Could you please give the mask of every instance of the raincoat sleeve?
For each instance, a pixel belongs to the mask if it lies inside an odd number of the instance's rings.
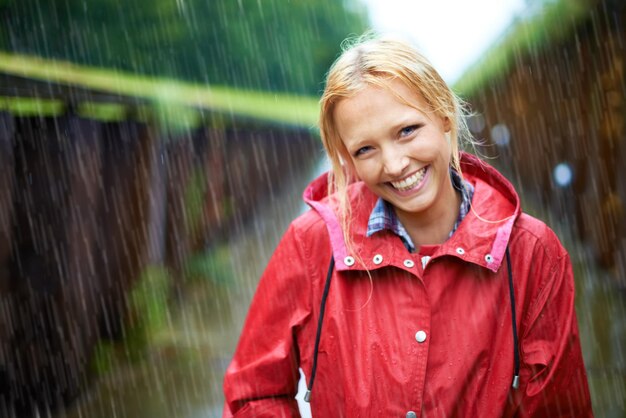
[[[525,331],[521,341],[521,351],[523,366],[521,373],[521,382],[528,382],[516,391],[519,401],[518,417],[593,417],[586,374],[581,351],[574,301],[575,290],[571,263],[568,255],[558,242],[559,251],[543,272],[542,282],[538,292],[524,318],[522,326]]]
[[[309,285],[306,269],[306,259],[293,224],[288,230],[275,251],[260,281],[247,316],[234,357],[225,374],[224,387],[226,403],[224,407],[224,417],[300,417],[295,397],[299,378],[299,354],[295,340],[297,331],[302,324],[310,315]]]

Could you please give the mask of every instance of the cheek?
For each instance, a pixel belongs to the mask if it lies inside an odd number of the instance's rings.
[[[359,164],[358,169],[355,171],[358,178],[362,181],[369,186],[377,186],[380,182],[380,170],[378,170],[377,165],[370,162],[367,163]]]
[[[439,159],[443,157],[448,159],[451,154],[451,148],[445,135],[436,135],[436,134],[421,141],[413,141],[411,145],[411,154],[419,156],[425,159]]]
[[[353,161],[353,169],[355,174],[358,179],[363,181],[367,183],[372,182],[375,176],[376,171],[375,164],[370,160],[365,160],[361,161]]]
[[[354,172],[356,177],[360,180],[365,180],[364,178],[364,174],[365,176],[367,172],[362,168],[362,164],[354,164],[353,167],[353,172]]]

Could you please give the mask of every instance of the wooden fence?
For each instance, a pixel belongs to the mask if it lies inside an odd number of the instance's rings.
[[[603,266],[613,271],[616,279],[626,286],[626,179],[621,170],[626,157],[626,133],[624,124],[626,115],[626,6],[623,1],[597,1],[569,35],[560,40],[538,46],[527,53],[517,55],[513,66],[501,77],[485,85],[468,99],[480,115],[471,121],[478,136],[488,139],[487,155],[502,157],[503,167],[524,192],[534,196],[559,219],[569,224],[578,235],[588,243]]]
[[[280,188],[292,174],[311,166],[319,157],[321,147],[314,135],[303,129],[235,120],[222,127],[205,126],[176,135],[161,133],[152,125],[131,120],[104,122],[87,119],[70,113],[53,117],[18,117],[0,111],[0,416],[30,416],[36,406],[41,410],[58,406],[74,398],[89,380],[89,365],[96,343],[103,339],[120,339],[133,315],[128,299],[129,290],[147,266],[157,264],[166,266],[174,280],[171,285],[174,293],[184,285],[185,264],[189,256],[203,251],[241,224],[258,203]]]

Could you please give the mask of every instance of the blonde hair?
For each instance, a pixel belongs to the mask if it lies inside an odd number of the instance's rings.
[[[348,39],[342,43],[342,53],[332,65],[327,75],[325,88],[320,101],[320,131],[323,144],[333,169],[329,174],[329,195],[334,195],[338,201],[339,214],[346,243],[350,248],[351,241],[348,234],[351,209],[348,200],[348,185],[355,180],[355,173],[351,165],[350,156],[337,131],[334,119],[335,106],[343,99],[350,98],[367,86],[374,85],[389,89],[387,83],[391,80],[399,80],[423,97],[435,115],[449,120],[450,125],[451,165],[461,175],[459,145],[461,140],[474,143],[466,123],[467,108],[464,102],[454,94],[428,60],[406,41],[368,33],[355,39]]]

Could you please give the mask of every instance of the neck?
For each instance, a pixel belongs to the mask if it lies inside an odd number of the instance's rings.
[[[446,241],[458,217],[461,201],[461,196],[454,188],[448,179],[446,186],[442,192],[444,196],[438,199],[439,205],[430,208],[424,213],[419,214],[396,211],[398,217],[404,227],[407,231],[417,249],[422,245],[427,245],[440,244]]]

